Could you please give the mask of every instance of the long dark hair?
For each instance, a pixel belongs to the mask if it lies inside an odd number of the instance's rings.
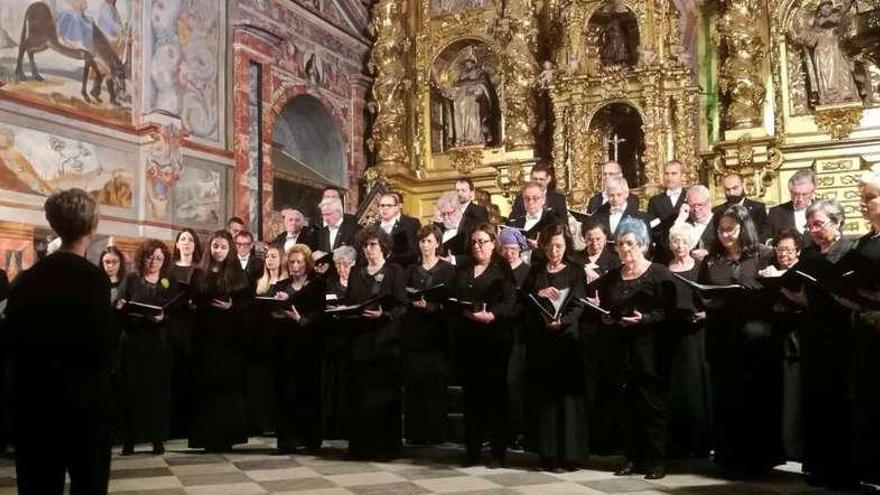
[[[120,283],[125,278],[127,270],[127,262],[124,255],[116,246],[108,245],[101,252],[98,262],[103,271],[103,260],[106,255],[111,254],[116,256],[119,260],[119,268],[117,274],[117,279]]]
[[[218,274],[218,288],[222,291],[227,291],[236,290],[246,283],[243,272],[240,267],[236,265],[235,246],[231,235],[225,230],[216,230],[210,237],[206,246],[201,260],[199,266],[204,275],[202,283],[209,278],[208,275],[213,272]],[[211,252],[211,245],[215,239],[220,239],[224,240],[228,243],[229,249],[226,258],[221,262],[214,261]]]
[[[183,233],[188,233],[193,237],[194,247],[192,258],[193,265],[197,265],[200,263],[202,256],[202,251],[200,239],[194,230],[190,228],[184,228],[176,235],[173,251],[173,262],[178,262],[181,258],[181,254],[177,248],[177,244]]]
[[[761,243],[758,237],[757,231],[753,221],[747,209],[743,205],[735,204],[726,208],[716,219],[714,226],[715,230],[712,243],[709,250],[709,256],[719,258],[725,256],[725,250],[718,235],[718,227],[722,218],[729,218],[737,222],[740,227],[740,231],[738,240],[742,253],[743,257],[751,257],[757,255],[760,249]]]

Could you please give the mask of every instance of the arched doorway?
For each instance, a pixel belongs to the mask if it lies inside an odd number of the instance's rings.
[[[590,132],[596,134],[596,141],[602,151],[598,151],[598,164],[610,160],[617,161],[621,166],[630,188],[642,187],[646,182],[644,159],[645,148],[642,116],[635,107],[623,102],[613,102],[601,108],[592,119],[589,126]]]
[[[318,214],[316,206],[320,199],[321,189],[327,186],[336,186],[344,189],[347,183],[344,144],[334,118],[318,99],[309,95],[300,95],[287,102],[276,120],[272,130],[273,210],[277,211],[286,204],[302,211],[306,216],[314,218]]]

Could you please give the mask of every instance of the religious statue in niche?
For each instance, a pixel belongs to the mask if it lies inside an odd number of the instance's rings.
[[[843,50],[841,44],[854,0],[844,0],[840,7],[835,7],[831,0],[821,0],[810,23],[800,9],[792,16],[792,22],[787,31],[792,42],[802,47],[811,99],[814,104],[825,105],[858,102],[862,101],[854,79],[852,65]]]
[[[500,110],[496,91],[497,83],[493,81],[494,70],[478,56],[478,52],[472,44],[463,48],[439,75],[435,75],[435,87],[440,105],[439,112],[442,122],[438,127],[434,121],[431,126],[442,133],[443,148],[486,145],[492,146],[498,142],[499,134]]]
[[[598,41],[598,54],[603,66],[608,67],[623,68],[635,66],[638,61],[639,35],[637,18],[620,0],[611,0],[598,10],[590,19],[588,26],[588,32],[593,32],[592,36],[587,36],[588,40],[592,39]]]

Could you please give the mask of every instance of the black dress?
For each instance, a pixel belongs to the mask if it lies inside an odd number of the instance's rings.
[[[669,381],[668,414],[669,433],[668,446],[671,457],[708,457],[711,444],[712,423],[711,402],[711,380],[705,347],[705,321],[695,321],[693,315],[702,310],[698,297],[687,284],[678,278],[674,278],[677,291],[676,306],[669,319]],[[695,263],[692,269],[673,273],[693,281],[697,281],[701,264]]]
[[[568,260],[559,272],[549,273],[543,264],[535,266],[524,284],[520,300],[525,309],[527,400],[530,419],[530,443],[545,462],[556,465],[574,465],[586,459],[589,453],[586,425],[583,341],[580,335],[579,320],[584,308],[580,301],[586,294],[586,278],[583,267]],[[536,294],[547,287],[554,287],[561,290],[568,289],[560,314],[561,327],[557,329],[547,328],[548,318],[528,296],[533,295],[547,309],[553,311],[552,303]]]
[[[478,311],[485,304],[488,312],[494,314],[495,319],[487,324],[477,322],[460,314],[456,319],[457,344],[460,363],[460,376],[463,386],[465,434],[467,454],[472,459],[478,456],[484,437],[489,436],[493,457],[504,458],[508,440],[508,404],[506,379],[511,343],[510,329],[504,323],[515,305],[515,282],[509,266],[505,263],[493,260],[480,276],[474,277],[474,267],[470,264],[463,265],[456,273],[451,292],[454,298],[473,303]]]
[[[613,269],[600,279],[598,290],[601,305],[615,316],[614,322],[605,326],[614,332],[616,356],[622,362],[622,414],[624,451],[627,459],[638,467],[650,469],[662,463],[665,457],[667,434],[668,351],[669,333],[667,317],[674,310],[676,291],[672,276],[667,267],[652,262],[645,272],[636,279],[623,280],[620,267]],[[619,325],[619,317],[632,315],[634,311],[639,311],[643,316],[641,323],[630,326]]]
[[[273,323],[275,339],[274,367],[277,403],[277,427],[278,449],[283,452],[292,452],[297,446],[304,446],[311,451],[319,450],[322,440],[322,417],[321,413],[322,399],[322,389],[321,378],[324,342],[322,322],[325,298],[325,285],[321,277],[312,277],[299,291],[293,287],[290,279],[279,282],[271,291],[286,291],[290,302],[300,314],[301,318],[298,322],[291,319],[275,319]]]
[[[854,312],[837,301],[833,294],[814,284],[806,284],[805,289],[809,304],[804,313],[805,325],[801,336],[803,393],[804,447],[803,458],[804,470],[816,483],[832,486],[852,484],[856,482],[856,474],[853,444],[855,434],[853,397],[852,393],[853,333]],[[815,244],[804,249],[796,268],[809,274],[813,267],[826,260],[837,264],[850,249],[851,244],[841,238],[825,253],[821,253]]]
[[[352,304],[363,302],[375,297],[385,296],[382,306],[382,316],[374,320],[358,316],[345,322],[351,337],[351,365],[348,382],[347,396],[351,413],[351,423],[348,434],[351,453],[358,458],[385,458],[398,456],[401,447],[402,427],[401,420],[402,406],[401,401],[400,324],[407,311],[407,301],[404,271],[399,265],[386,262],[376,274],[368,274],[366,266],[357,266],[352,268],[346,302]]]
[[[763,251],[732,261],[720,256],[708,258],[703,263],[699,279],[701,283],[720,285],[738,283],[750,288],[731,292],[704,302],[707,308],[707,350],[712,378],[715,462],[725,468],[744,475],[760,474],[783,461],[781,437],[782,352],[780,342],[773,334],[770,318],[772,314],[771,300],[756,281],[757,273],[769,263],[771,252]]]
[[[518,444],[524,437],[528,428],[528,422],[526,410],[526,350],[524,324],[522,319],[521,306],[516,305],[507,319],[511,328],[512,338],[511,349],[507,375],[510,428],[510,432]],[[530,265],[524,262],[512,269],[517,291],[517,300],[519,300],[520,291],[530,271]],[[516,447],[523,447],[521,444]]]
[[[123,408],[123,431],[126,442],[131,443],[164,441],[168,437],[171,391],[171,345],[169,339],[170,317],[167,313],[161,322],[156,322],[142,315],[129,314],[119,318],[123,331],[121,346],[122,370],[121,377],[124,385]],[[174,298],[178,291],[164,274],[154,285],[138,274],[130,273],[123,284],[119,296],[123,300],[159,306],[163,306]]]
[[[345,325],[335,324],[327,319],[320,323],[325,339],[325,347],[323,351],[322,370],[322,425],[323,437],[329,439],[342,439],[348,437],[347,429],[350,422],[350,410],[347,398],[347,388],[350,365],[350,336]],[[326,304],[330,306],[341,304],[346,298],[348,286],[343,286],[336,277],[331,277],[326,284],[325,294]]]
[[[236,270],[232,280],[222,282],[220,274],[212,271],[197,270],[193,276],[193,302],[196,306],[195,325],[193,335],[193,411],[189,442],[190,447],[221,451],[230,449],[233,444],[247,442],[247,423],[244,393],[244,366],[243,349],[244,339],[241,333],[241,310],[250,294],[250,288],[243,272]],[[224,310],[210,305],[213,299],[232,300],[232,307]]]
[[[861,480],[874,484],[880,484],[880,422],[876,419],[880,418],[880,311],[867,307],[859,312],[854,334],[855,344],[854,362],[855,374],[854,386],[855,396],[857,441],[855,446],[856,462]],[[859,239],[852,252],[853,262],[852,268],[862,274],[864,283],[860,284],[864,290],[876,292],[880,289],[880,234],[872,232]]]
[[[428,301],[427,307],[423,309],[410,305],[403,327],[405,400],[404,425],[405,437],[409,443],[422,444],[443,443],[446,438],[447,402],[447,387],[451,340],[448,333],[448,326],[441,302]],[[454,276],[454,269],[450,264],[439,259],[433,267],[426,269],[419,263],[412,264],[406,270],[406,286],[415,289],[425,289],[441,284],[449,286]]]
[[[189,302],[192,295],[192,276],[195,270],[194,266],[180,266],[173,264],[167,269],[167,275],[175,284],[178,290],[187,292],[180,299],[180,304],[173,305],[169,312],[169,336],[172,352],[171,401],[170,435],[173,438],[187,438],[189,434],[190,419],[193,405],[192,400],[192,337],[195,320],[195,310]]]
[[[14,435],[18,493],[25,495],[61,495],[65,487],[65,470],[70,476],[70,493],[105,494],[108,488],[111,452],[109,416],[113,338],[111,326],[110,283],[105,273],[85,258],[65,251],[59,251],[45,258],[19,276],[10,293],[6,313],[5,330],[9,333],[10,344],[6,351],[12,362]]]
[[[243,313],[245,400],[247,408],[248,432],[252,435],[260,435],[276,431],[276,392],[274,363],[277,327],[272,323],[272,319],[265,307],[254,300],[244,306]],[[255,294],[262,297],[274,295],[275,287],[270,287],[268,292],[256,294],[256,285],[254,285]]]

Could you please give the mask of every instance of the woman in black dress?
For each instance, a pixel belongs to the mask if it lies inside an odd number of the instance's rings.
[[[489,436],[492,455],[489,468],[503,467],[508,440],[508,404],[506,379],[510,349],[509,328],[502,324],[515,306],[515,283],[510,268],[499,256],[495,228],[489,224],[480,224],[469,237],[471,260],[459,268],[453,283],[451,293],[462,308],[457,323],[457,342],[461,366],[460,371],[463,388],[466,453],[463,466],[477,464],[484,437]]]
[[[602,317],[603,323],[614,331],[623,364],[623,419],[625,463],[614,473],[618,476],[625,476],[636,472],[645,473],[645,479],[659,479],[665,476],[664,462],[667,436],[666,396],[668,385],[668,357],[665,352],[668,346],[667,319],[675,304],[675,286],[668,268],[644,258],[651,244],[647,227],[642,220],[625,216],[617,226],[615,248],[622,265],[610,271],[599,280],[597,290],[587,299],[592,303],[603,307],[611,313]]]
[[[613,241],[609,242],[609,236],[608,227],[603,223],[597,219],[590,219],[582,225],[582,234],[585,244],[585,248],[583,252],[584,258],[584,266],[587,277],[587,282],[592,283],[609,271],[621,265],[620,261],[616,253],[613,248]]]
[[[278,448],[281,453],[292,453],[296,447],[304,446],[309,454],[317,454],[322,444],[321,387],[321,376],[324,341],[321,323],[325,304],[325,280],[314,273],[311,250],[305,244],[295,244],[287,251],[285,264],[288,277],[280,281],[266,293],[288,302],[280,316],[273,325],[276,337],[275,379],[277,402],[277,428]],[[270,264],[267,253],[267,267]]]
[[[322,412],[323,436],[327,439],[338,439],[347,438],[347,429],[350,422],[350,412],[346,395],[350,365],[350,336],[346,331],[345,325],[334,324],[325,320],[322,324],[325,342],[322,377]],[[335,270],[330,270],[326,277],[325,301],[328,306],[340,305],[345,299],[348,291],[350,275],[357,259],[357,251],[352,246],[342,246],[333,251],[333,259]]]
[[[162,310],[157,314],[141,312],[126,306],[126,302],[139,303],[162,307],[171,302],[177,292],[170,279],[165,276],[164,269],[170,256],[164,242],[150,238],[140,246],[135,256],[136,273],[129,274],[120,292],[116,307],[125,312],[120,321],[123,329],[122,346],[122,380],[124,384],[123,413],[123,427],[124,443],[122,455],[133,455],[135,442],[152,441],[152,453],[157,456],[164,453],[163,441],[167,438],[170,412],[171,349],[168,337],[169,323],[168,315]]]
[[[406,313],[408,305],[403,267],[385,261],[392,248],[392,238],[377,226],[371,226],[361,230],[355,242],[366,258],[366,265],[353,267],[350,277],[346,304],[357,304],[381,297],[378,303],[369,305],[355,318],[346,321],[351,335],[351,367],[349,377],[348,397],[351,410],[351,426],[349,432],[349,449],[353,458],[391,459],[399,456],[402,435],[401,412],[401,389],[402,381],[399,358],[400,344],[399,325]]]
[[[851,393],[853,365],[853,331],[854,311],[838,301],[834,294],[821,284],[807,283],[799,294],[783,289],[783,293],[805,303],[805,326],[801,336],[804,418],[804,470],[811,485],[828,487],[832,489],[852,489],[858,487],[853,447],[855,431],[853,422],[854,406]],[[851,249],[851,243],[842,237],[844,214],[841,205],[831,199],[820,199],[811,204],[806,211],[807,222],[806,229],[813,243],[803,250],[798,269],[806,273],[820,274],[823,265],[840,263]]]
[[[707,457],[711,446],[711,379],[706,355],[705,338],[705,322],[706,314],[692,288],[680,278],[674,278],[677,290],[676,309],[669,316],[669,357],[670,369],[668,405],[668,418],[669,432],[668,449],[672,457]],[[669,266],[671,272],[696,283],[700,270],[700,264],[689,254],[694,243],[694,227],[687,223],[678,223],[669,228],[668,243],[672,257]]]
[[[209,451],[229,451],[235,443],[247,442],[242,348],[244,341],[241,334],[241,310],[250,294],[249,284],[234,255],[230,253],[234,242],[227,231],[215,231],[211,237],[199,268],[193,275],[193,294],[192,301],[196,308],[195,323],[193,335],[193,411],[189,442],[190,448],[203,448]]]
[[[880,486],[880,424],[877,420],[880,416],[880,312],[877,304],[880,300],[880,173],[866,173],[860,180],[861,192],[861,214],[871,225],[870,232],[858,240],[854,247],[853,269],[859,271],[862,281],[858,294],[875,304],[866,304],[859,312],[854,335],[856,340],[854,365],[856,369],[854,386],[855,394],[857,439],[856,448],[856,463],[861,481]]]
[[[170,434],[172,438],[188,438],[192,403],[192,336],[194,324],[194,309],[188,302],[191,297],[191,288],[192,276],[201,259],[202,251],[199,238],[194,229],[186,228],[178,233],[175,243],[172,262],[167,269],[167,276],[174,281],[178,290],[187,292],[181,298],[181,304],[175,304],[169,312],[170,326],[169,331],[172,350],[172,377]]]
[[[516,305],[507,319],[510,326],[512,337],[511,350],[507,374],[511,443],[512,450],[524,450],[525,440],[528,424],[526,414],[525,391],[525,362],[526,358],[525,337],[520,306]],[[501,257],[507,262],[513,272],[517,293],[517,300],[520,300],[520,291],[530,271],[530,266],[522,260],[522,254],[524,250],[530,249],[524,236],[521,231],[511,228],[502,228],[499,235]]]
[[[583,341],[580,336],[579,319],[584,308],[582,300],[586,294],[586,277],[583,267],[571,260],[571,241],[566,225],[556,224],[542,229],[538,240],[543,262],[534,267],[524,283],[521,301],[526,307],[526,357],[527,395],[530,408],[531,432],[534,436],[532,443],[541,459],[542,468],[556,472],[573,471],[589,454],[586,425]]]
[[[701,283],[715,285],[740,284],[746,288],[727,291],[703,301],[707,309],[707,350],[712,379],[715,462],[737,476],[753,476],[761,474],[782,461],[781,432],[781,344],[774,336],[770,320],[772,301],[757,282],[758,272],[768,264],[772,255],[770,248],[760,244],[753,222],[745,208],[738,204],[727,208],[718,218],[715,238],[703,263],[699,279]]]
[[[126,277],[126,259],[122,252],[114,246],[107,246],[102,252],[99,259],[99,264],[103,269],[110,281],[111,287],[111,303],[115,304],[119,296],[119,287],[121,283]]]
[[[110,403],[111,423],[114,429],[114,438],[118,439],[123,420],[121,407],[124,396],[124,385],[121,379],[121,351],[119,346],[121,339],[122,330],[118,319],[118,315],[114,312],[112,323],[113,336],[112,381],[113,392]],[[126,259],[123,253],[114,246],[106,246],[99,257],[99,265],[104,271],[110,281],[111,290],[110,295],[111,304],[115,309],[120,291],[120,286],[126,278]]]
[[[450,341],[447,322],[443,312],[443,301],[434,294],[412,300],[403,328],[405,396],[405,437],[410,444],[434,444],[444,442],[446,437],[447,405],[447,382],[449,367],[449,351]],[[428,225],[419,229],[417,235],[420,258],[419,262],[409,266],[406,271],[406,288],[422,290],[441,285],[446,286],[436,294],[445,294],[454,276],[454,269],[450,264],[437,257],[442,248],[440,241],[442,234],[436,226]]]

